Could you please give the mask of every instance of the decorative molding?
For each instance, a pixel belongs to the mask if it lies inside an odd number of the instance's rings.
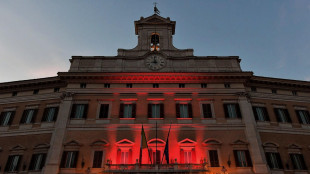
[[[28,149],[23,146],[19,144],[15,146],[10,149],[10,151],[25,151]]]
[[[35,150],[48,149],[49,149],[50,145],[45,143],[46,144],[38,144],[32,148]]]
[[[90,146],[95,147],[104,147],[109,146],[109,144],[106,140],[102,140],[101,139],[97,140],[90,144]]]
[[[122,147],[132,147],[135,143],[127,139],[122,139],[124,140],[121,140],[115,143],[117,146]]]
[[[70,97],[73,97],[74,93],[72,92],[63,92],[61,96],[59,97],[62,99]]]
[[[78,142],[79,141],[74,140],[72,140],[64,144],[64,146],[67,146],[78,147],[83,145]]]
[[[222,144],[223,143],[218,140],[217,139],[209,138],[210,139],[206,139],[202,144],[202,145],[207,147],[212,146],[221,146]]]

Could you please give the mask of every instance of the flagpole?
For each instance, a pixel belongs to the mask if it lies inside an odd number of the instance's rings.
[[[156,122],[156,145],[155,158],[155,164],[157,164],[157,120]]]
[[[170,127],[168,132],[167,140],[166,140],[166,145],[167,145],[168,142],[169,136],[170,135],[171,126],[172,122],[170,122]],[[164,150],[163,156],[162,156],[161,165],[163,161],[163,158],[165,154],[166,146]],[[169,163],[169,161],[166,162]],[[168,160],[170,160],[168,159]],[[168,145],[169,146],[169,145]],[[169,148],[169,147],[168,147]]]

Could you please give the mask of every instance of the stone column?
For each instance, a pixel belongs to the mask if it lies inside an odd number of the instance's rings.
[[[62,101],[59,107],[59,111],[56,123],[55,122],[55,127],[50,143],[50,148],[47,157],[45,166],[42,173],[45,174],[55,174],[59,173],[59,167],[61,160],[62,155],[63,143],[66,131],[66,127],[68,120],[72,104],[72,99],[73,93],[64,93],[62,97]]]
[[[253,167],[254,173],[261,174],[265,174],[270,173],[267,164],[264,153],[264,151],[261,145],[261,139],[256,127],[256,123],[252,109],[252,108],[251,104],[247,97],[244,93],[239,96],[239,104],[242,116],[243,121],[245,125],[245,132],[247,139],[249,143],[249,149],[251,156],[253,164]]]

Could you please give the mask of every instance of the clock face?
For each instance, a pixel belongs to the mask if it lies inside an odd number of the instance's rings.
[[[145,60],[145,63],[148,68],[152,70],[158,70],[162,68],[166,65],[166,61],[165,58],[161,57],[163,56],[158,55],[154,54],[156,55],[152,55],[148,56]]]

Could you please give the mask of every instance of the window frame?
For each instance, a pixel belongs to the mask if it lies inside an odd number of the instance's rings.
[[[38,107],[26,107],[23,112],[22,116],[20,120],[20,124],[31,124],[35,123],[36,118],[38,111]],[[28,119],[29,115],[29,111],[30,111],[33,110],[31,118],[31,119],[28,123],[29,117]]]
[[[70,120],[83,120],[87,119],[88,113],[88,109],[89,105],[88,102],[75,102],[72,104],[70,116]],[[81,118],[77,118],[76,115],[76,109],[78,108],[75,108],[79,105],[83,105],[84,107],[83,114]]]
[[[254,105],[253,104],[252,109],[254,115],[255,121],[260,122],[270,122],[270,119],[267,107],[262,105]],[[263,113],[263,120],[260,120],[260,118],[258,112],[256,112],[257,110],[255,109],[259,108],[262,109],[261,113]]]
[[[305,125],[309,125],[310,123],[310,114],[308,110],[304,109],[295,109],[295,112],[298,119],[299,123]],[[306,115],[302,120],[301,114],[300,116],[299,112],[304,112],[304,114]],[[303,122],[305,121],[306,123]]]
[[[135,119],[136,117],[136,109],[137,111],[136,100],[138,99],[121,99],[121,102],[119,108],[119,118],[122,119]],[[130,105],[132,106],[131,111],[131,117],[125,117],[125,109],[126,105]]]
[[[45,122],[49,123],[52,122],[56,122],[59,112],[59,106],[48,106],[44,108],[44,111],[42,117],[41,122]],[[54,114],[52,117],[52,120],[49,121],[47,118],[49,117],[48,114],[49,111],[48,110],[53,108],[55,109]]]
[[[200,102],[200,108],[201,118],[204,119],[214,119],[215,117],[215,113],[213,105],[213,102]],[[212,117],[205,117],[205,113],[203,105],[208,105],[210,106],[211,116]]]
[[[291,124],[292,122],[291,117],[287,108],[283,107],[274,107],[274,112],[277,122],[283,124]],[[282,111],[283,114],[284,112],[285,118],[286,121],[282,120],[283,119],[281,115],[277,114],[280,112],[278,111]]]
[[[28,168],[29,171],[41,171],[45,165],[46,161],[47,153],[35,153],[33,154],[32,154],[30,162]],[[33,162],[35,161],[33,160],[36,160],[33,158],[37,155],[41,155],[43,156],[42,159],[39,164],[35,163],[36,162],[38,161]],[[39,166],[39,169],[35,169],[35,168],[38,164]]]
[[[13,122],[16,111],[17,110],[3,110],[0,114],[0,127],[10,126],[12,123]],[[4,117],[4,113],[5,114],[9,113],[8,112],[12,113],[11,114],[9,119],[5,125],[4,124],[5,122],[3,121],[7,120],[7,118],[6,119],[1,117]],[[5,116],[6,117],[8,116],[7,115]]]
[[[240,107],[238,102],[224,102],[223,104],[225,116],[226,119],[242,119],[242,115]],[[229,112],[230,113],[228,109],[228,105],[232,105],[235,106],[235,113],[236,117],[230,117],[230,116]]]
[[[21,167],[21,163],[23,156],[22,154],[10,154],[7,159],[6,164],[4,170],[6,172],[17,172],[19,171]],[[16,165],[14,166],[16,167],[13,167],[14,170],[10,170],[7,168],[11,168],[12,169],[12,166],[11,166],[13,162],[14,161],[10,160],[10,157],[17,157],[17,156],[19,157]],[[10,163],[9,165],[9,161],[11,161]]]
[[[77,168],[77,163],[79,156],[79,151],[77,150],[64,150],[62,156],[60,166],[60,168]],[[69,153],[74,153],[75,155],[73,160],[74,160],[72,163],[72,156],[73,154],[70,157],[70,163],[67,167],[68,159],[68,155]]]
[[[176,118],[179,119],[192,119],[193,117],[192,102],[188,100],[189,101],[181,100],[179,101],[177,101],[175,105],[176,109]],[[187,117],[181,117],[181,105],[187,105]]]
[[[235,161],[236,167],[252,167],[253,165],[250,153],[249,154],[249,150],[246,150],[237,149],[233,150]],[[242,161],[239,161],[240,157],[239,159],[238,152],[243,152],[242,157],[243,158]],[[247,164],[245,165],[244,166],[244,161]]]

